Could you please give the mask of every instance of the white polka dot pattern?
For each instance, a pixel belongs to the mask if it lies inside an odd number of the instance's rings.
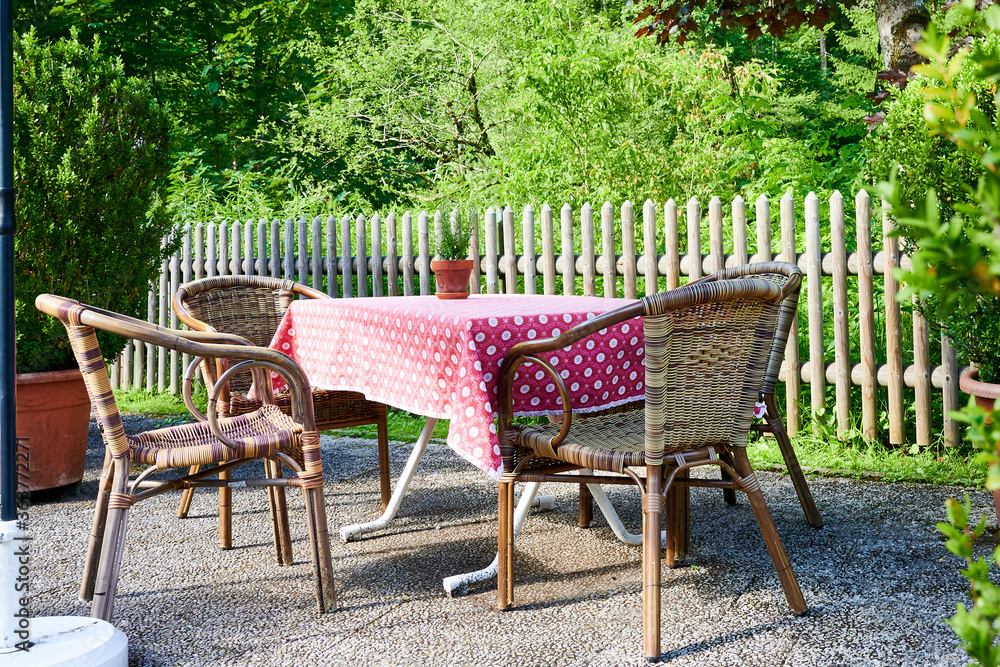
[[[623,299],[553,296],[474,296],[462,301],[439,300],[435,297],[363,298],[294,301],[276,333],[270,347],[285,352],[300,364],[315,387],[361,391],[367,398],[418,414],[451,420],[447,442],[455,451],[481,469],[498,478],[501,464],[494,420],[500,363],[514,343],[548,335],[554,329],[543,325],[557,319],[562,332],[597,315],[629,303]],[[574,408],[589,412],[643,398],[643,372],[621,375],[622,368],[607,364],[607,359],[620,353],[644,366],[641,318],[605,329],[547,358],[566,383]],[[562,400],[551,376],[536,366],[523,366],[514,383],[514,410],[519,416],[561,413]]]

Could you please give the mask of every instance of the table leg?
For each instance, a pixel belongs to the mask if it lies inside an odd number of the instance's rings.
[[[340,527],[340,537],[343,544],[349,541],[355,536],[380,529],[387,525],[394,517],[408,488],[410,482],[438,421],[436,418],[428,418],[409,457],[407,463],[396,484],[389,502],[383,514],[377,519],[370,522],[349,525]]]
[[[444,590],[451,597],[461,596],[467,593],[469,584],[474,583],[495,577],[498,571],[498,554],[489,566],[477,571],[446,577],[443,581]],[[540,485],[540,482],[531,482],[526,484],[515,509],[514,520],[514,536],[518,534],[527,514],[529,509],[535,504],[535,497]]]
[[[594,501],[607,520],[609,525],[619,540],[624,543],[637,546],[642,544],[642,535],[630,533],[625,527],[602,486],[598,484],[586,484]],[[661,547],[666,548],[666,531],[661,531]],[[580,470],[581,474],[592,474],[591,470]]]

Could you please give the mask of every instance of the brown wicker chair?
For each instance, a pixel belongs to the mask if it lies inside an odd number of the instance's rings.
[[[823,522],[791,443],[775,398],[775,391],[787,341],[796,318],[799,295],[799,282],[796,286],[783,300],[779,312],[777,325],[761,387],[759,400],[766,405],[766,423],[751,425],[753,431],[774,434],[808,523],[817,528],[822,527]],[[742,278],[762,278],[783,285],[797,268],[789,263],[779,262],[763,262],[730,268],[704,278],[691,284]],[[589,527],[592,517],[592,499],[584,484],[580,487],[580,527]],[[676,556],[682,559],[687,546],[686,522],[682,513],[679,517],[676,550]],[[597,415],[625,412],[643,407],[641,402],[616,407]],[[683,487],[677,490],[683,499],[676,509],[683,511],[687,506],[687,488]],[[735,505],[736,499],[734,490],[727,488],[724,492],[727,503]]]
[[[781,286],[763,279],[714,280],[654,295],[597,317],[552,339],[520,342],[512,348],[502,363],[499,392],[499,439],[505,469],[499,484],[498,541],[499,550],[498,601],[501,610],[513,605],[513,489],[516,481],[616,484],[637,484],[642,494],[643,524],[643,646],[647,660],[660,660],[660,523],[665,513],[669,537],[677,533],[677,487],[694,486],[731,488],[746,493],[792,611],[802,613],[807,607],[745,451],[753,406],[762,382],[782,300],[797,288],[801,276],[796,268]],[[646,345],[646,394],[644,410],[573,421],[571,400],[564,380],[547,359],[550,354],[617,322],[643,315]],[[525,362],[538,365],[551,376],[563,398],[564,416],[561,424],[519,425],[512,422],[512,387],[514,374]],[[729,476],[721,480],[689,478],[684,474],[694,466],[719,465]],[[670,564],[676,538],[667,538],[667,559]],[[606,473],[564,474],[585,469]],[[645,478],[636,470],[645,467]]]
[[[195,331],[220,332],[238,335],[261,347],[268,346],[286,310],[297,296],[320,299],[330,298],[324,293],[292,281],[262,276],[221,276],[194,281],[180,286],[173,298],[173,308],[179,319]],[[388,456],[387,409],[385,405],[368,400],[359,392],[325,390],[313,388],[313,401],[317,427],[320,431],[376,423],[377,432],[381,502],[384,511],[391,495]],[[251,383],[251,375],[244,373],[232,377],[222,392],[219,408],[223,416],[235,416],[258,409],[261,401],[247,396]],[[225,549],[231,547],[231,536],[228,488],[220,491],[220,542]],[[207,383],[211,388],[221,369],[207,362],[202,366]],[[187,490],[181,500],[177,515],[183,519],[189,511],[193,490]],[[290,402],[287,392],[276,396],[275,403],[284,413],[289,414]]]
[[[93,600],[92,616],[110,621],[119,572],[129,510],[135,503],[170,490],[206,486],[221,488],[228,482],[203,478],[257,459],[283,462],[296,472],[295,477],[240,480],[240,485],[280,490],[289,485],[303,488],[319,611],[336,609],[318,432],[315,427],[307,377],[288,357],[272,350],[254,347],[237,336],[166,329],[58,296],[42,294],[36,300],[36,307],[64,323],[107,446],[80,594],[82,600]],[[293,417],[286,416],[270,403],[255,411],[232,418],[219,417],[213,408],[206,421],[163,428],[127,436],[110,386],[109,374],[97,341],[97,329],[203,358],[222,357],[243,362],[232,370],[249,369],[263,377],[263,368],[282,374],[292,387]],[[216,465],[206,471],[160,482],[148,481],[149,475],[169,467],[188,467],[194,465]],[[288,528],[277,524],[282,519],[274,504],[274,493],[272,503],[276,552],[280,554],[279,535]],[[133,480],[129,479],[131,464],[150,466]],[[216,407],[217,396],[210,396],[210,408]]]

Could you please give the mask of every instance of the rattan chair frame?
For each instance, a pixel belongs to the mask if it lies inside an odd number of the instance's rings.
[[[295,298],[326,299],[332,298],[322,292],[290,280],[261,276],[230,275],[201,279],[181,285],[173,297],[172,306],[180,321],[195,331],[228,333],[238,335],[261,347],[266,347],[270,342],[282,317]],[[376,424],[379,467],[380,491],[382,511],[386,510],[391,494],[388,443],[387,407],[383,404],[367,400],[361,393],[312,388],[317,427],[320,431],[371,424]],[[223,416],[235,416],[257,409],[261,402],[247,396],[251,383],[245,374],[235,376],[223,387],[218,408]],[[222,487],[219,495],[220,543],[224,549],[232,545],[229,489]],[[203,376],[210,389],[228,365],[227,359],[204,360],[202,364]],[[189,488],[182,496],[178,511],[178,518],[187,517],[194,491]],[[281,393],[274,400],[282,412],[291,411],[287,395]],[[279,511],[284,512],[285,503],[280,491],[275,491]],[[286,563],[291,563],[290,543],[285,543]],[[190,382],[185,381],[185,394],[190,393]],[[271,475],[280,474],[279,470],[268,470]]]
[[[295,477],[240,480],[240,485],[275,489],[293,486],[303,488],[318,608],[322,612],[337,609],[325,505],[319,442],[306,375],[294,361],[277,351],[253,346],[246,340],[234,335],[167,329],[56,295],[38,295],[35,307],[64,323],[107,445],[80,592],[81,600],[92,601],[92,617],[111,620],[130,510],[135,503],[171,490],[207,486],[221,488],[229,484],[225,479],[207,480],[203,478],[257,459],[280,461],[296,472]],[[280,373],[291,387],[292,414],[290,418],[268,403],[257,411],[229,419],[218,414],[219,390],[210,394],[207,421],[158,429],[135,435],[126,435],[110,383],[109,373],[97,340],[97,330],[106,331],[149,344],[200,357],[238,360],[238,370],[263,376],[265,370]],[[188,467],[194,464],[217,466],[176,479],[153,482],[147,477],[169,467]],[[278,514],[271,503],[276,552],[280,552]],[[150,464],[135,480],[130,480],[131,464]]]
[[[794,268],[781,285],[760,278],[708,281],[657,294],[596,317],[554,338],[516,343],[502,361],[499,388],[499,439],[504,468],[498,492],[498,607],[505,610],[513,606],[513,491],[515,482],[636,484],[642,496],[643,524],[643,649],[649,661],[660,659],[660,526],[665,516],[668,531],[667,560],[671,565],[678,546],[679,520],[687,521],[674,490],[696,485],[744,491],[748,498],[788,603],[796,614],[808,609],[746,453],[752,407],[762,382],[782,300],[799,287],[800,273]],[[646,396],[644,410],[575,422],[568,390],[547,356],[616,323],[643,316],[646,334]],[[549,374],[563,397],[563,420],[557,425],[514,425],[513,420],[513,380],[519,368],[526,363],[536,364]],[[698,381],[737,374],[730,387],[715,382],[707,391],[720,392],[712,406],[725,406],[723,416],[706,417],[703,406],[684,406],[670,382],[681,384],[689,380],[678,376],[698,366]],[[695,479],[686,475],[692,467],[715,464],[726,473],[721,480]],[[710,324],[720,328],[721,334],[734,343],[724,350],[708,346]],[[632,450],[606,444],[631,437]],[[692,397],[705,394],[699,386],[692,386]],[[601,443],[589,449],[583,442]],[[628,426],[609,431],[613,424]],[[566,474],[587,469],[595,472]]]

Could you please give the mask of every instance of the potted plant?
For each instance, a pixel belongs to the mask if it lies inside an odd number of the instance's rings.
[[[75,32],[71,38],[52,43],[40,42],[33,33],[15,37],[14,84],[15,276],[15,331],[17,355],[17,435],[28,439],[30,461],[29,490],[66,486],[82,479],[91,407],[63,325],[34,309],[35,296],[51,292],[135,317],[146,312],[148,288],[162,261],[174,248],[163,246],[162,239],[171,227],[162,205],[168,162],[169,119],[144,82],[124,75],[122,62],[101,56],[99,43],[81,45]],[[124,347],[124,339],[102,335],[101,349],[114,356]]]
[[[470,246],[471,231],[460,224],[454,230],[448,225],[444,225],[438,247],[437,252],[439,258],[431,262],[431,269],[436,279],[436,296],[440,299],[463,299],[469,297],[469,285],[471,273],[474,266],[474,260],[468,258]]]

